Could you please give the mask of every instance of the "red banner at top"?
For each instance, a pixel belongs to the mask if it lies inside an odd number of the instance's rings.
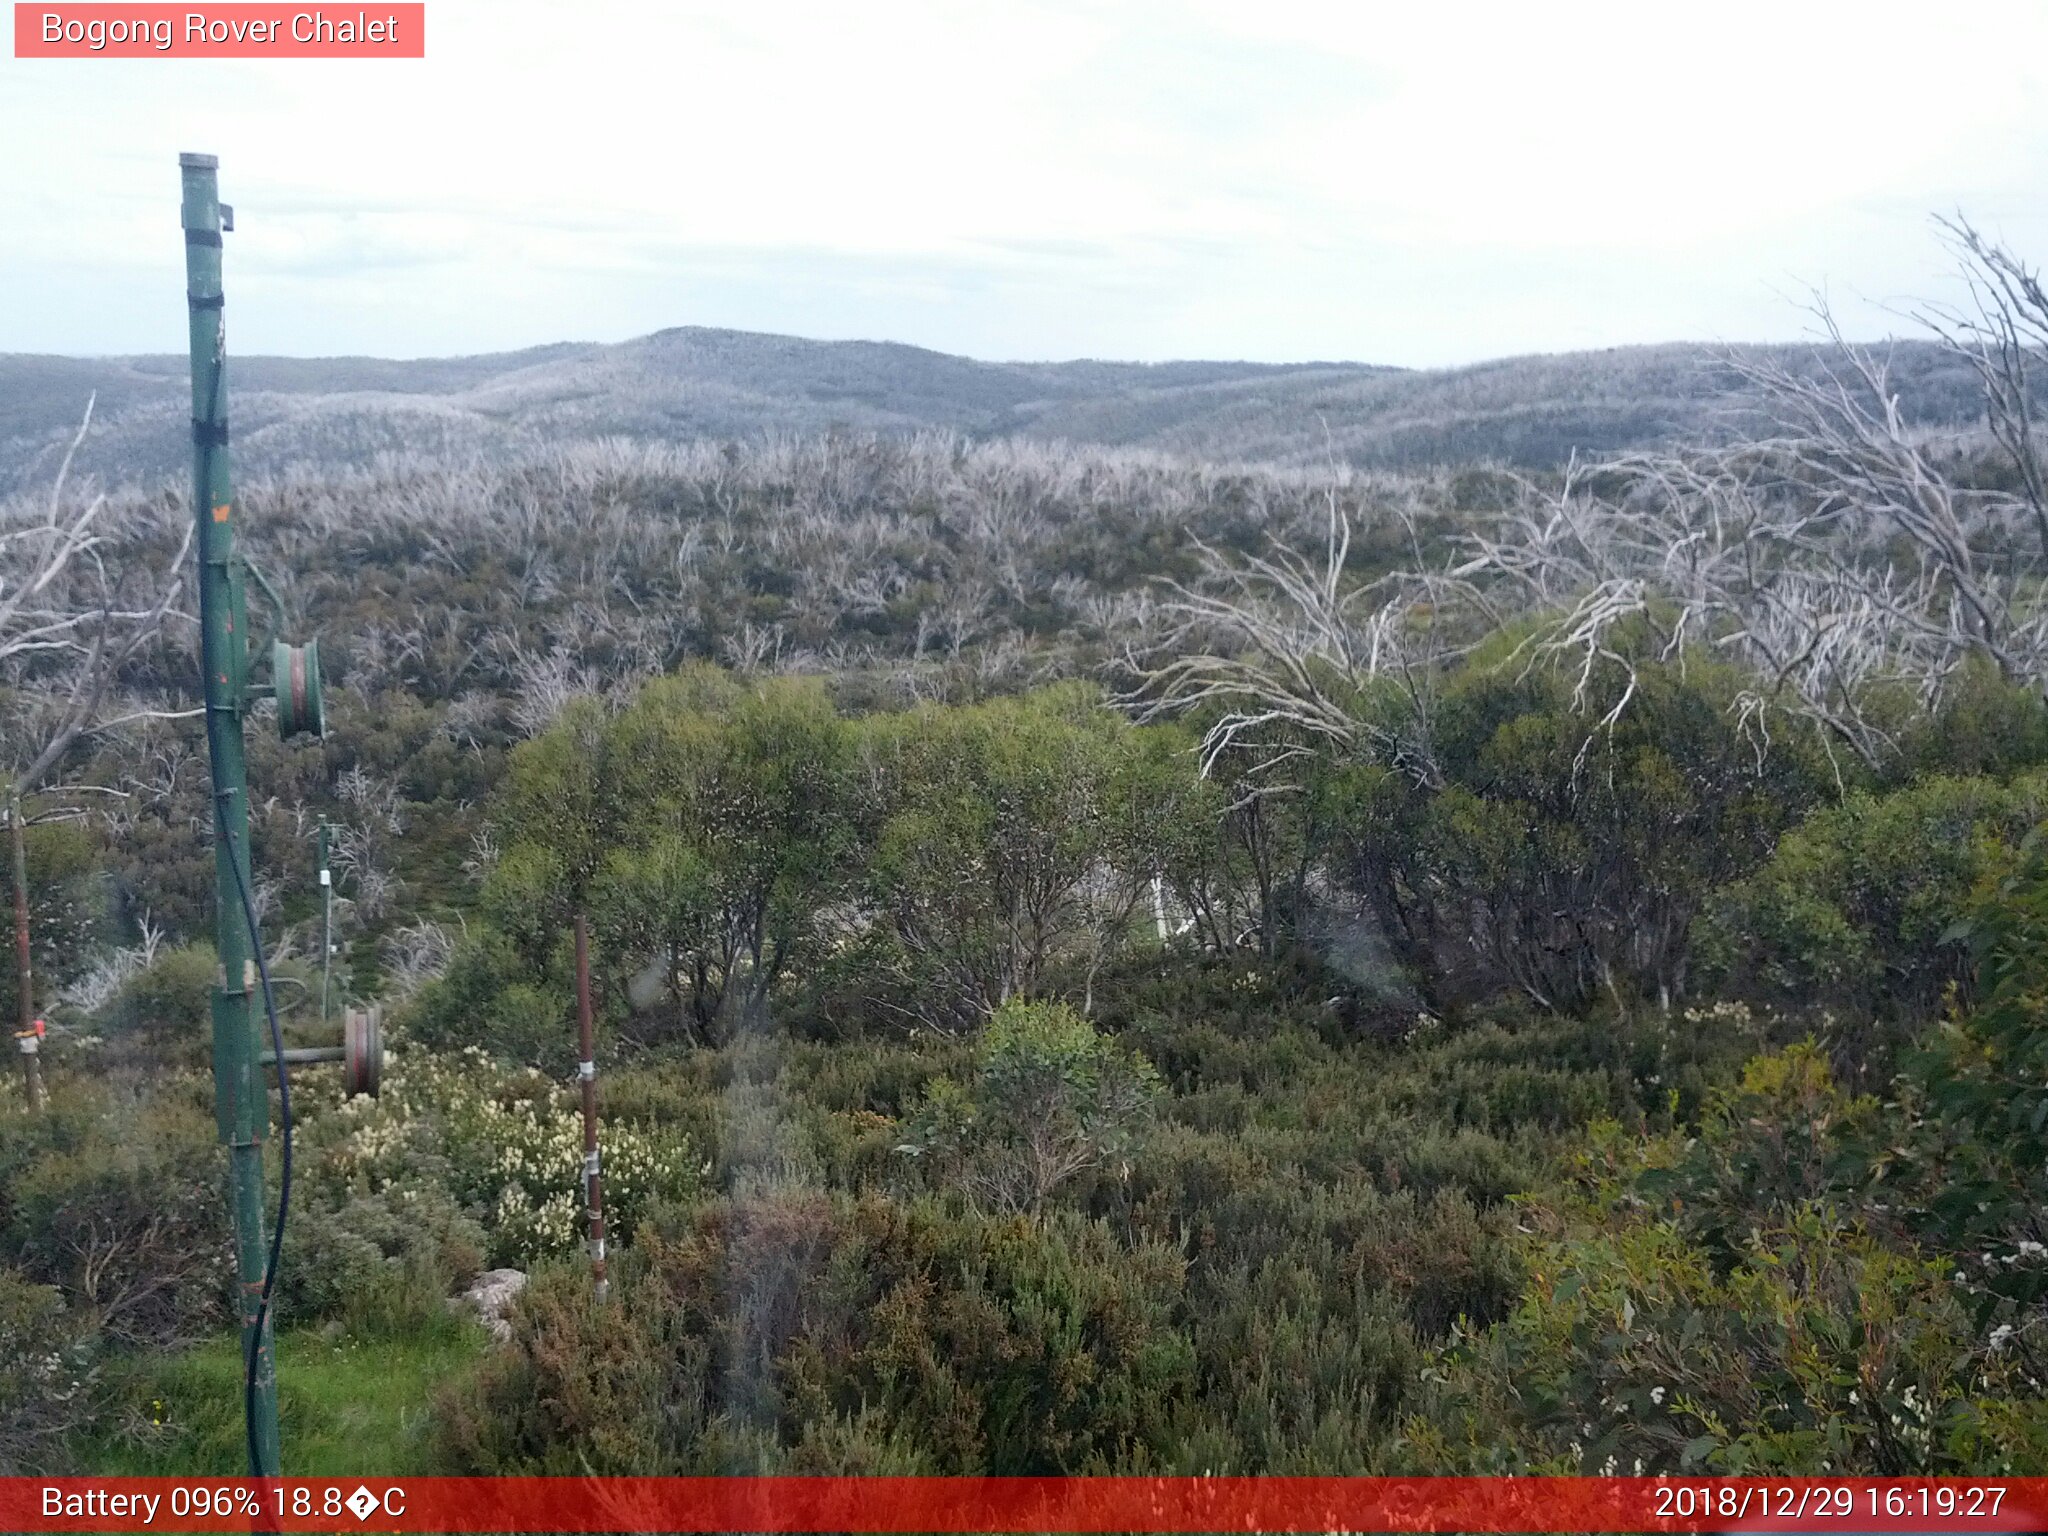
[[[330,1479],[0,1478],[0,1528],[14,1532],[678,1532],[848,1533],[1549,1532],[1980,1532],[2047,1531],[2048,1479],[1703,1478],[959,1477],[502,1478]]]
[[[423,58],[425,54],[425,4],[379,2],[363,8],[257,3],[200,4],[39,3],[17,0],[14,6],[14,53],[17,58]]]

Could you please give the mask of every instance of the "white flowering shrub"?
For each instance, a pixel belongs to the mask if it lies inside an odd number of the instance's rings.
[[[375,1194],[399,1183],[426,1180],[440,1185],[483,1223],[492,1263],[524,1264],[538,1257],[571,1253],[586,1233],[583,1187],[584,1156],[580,1102],[575,1087],[552,1082],[534,1068],[508,1069],[475,1046],[451,1054],[395,1049],[387,1060],[381,1099],[349,1099],[336,1113],[323,1160],[327,1175]],[[627,1235],[651,1200],[684,1199],[697,1188],[698,1167],[682,1134],[671,1129],[620,1122],[600,1124],[602,1195],[609,1234]]]

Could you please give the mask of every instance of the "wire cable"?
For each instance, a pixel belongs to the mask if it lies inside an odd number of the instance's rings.
[[[255,1397],[260,1350],[271,1306],[290,1206],[293,1166],[294,1121],[281,1026],[261,937],[260,926],[240,860],[228,835],[220,795],[216,795],[216,823],[221,839],[229,844],[229,856],[257,970],[278,1075],[280,1119],[281,1164],[278,1206],[255,1318],[245,1359],[244,1404],[246,1438],[252,1475],[262,1475],[256,1433]]]

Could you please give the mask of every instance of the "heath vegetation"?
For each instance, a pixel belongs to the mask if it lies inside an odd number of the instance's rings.
[[[1230,421],[1235,374],[1115,379],[1131,422],[1084,446],[1002,434],[1112,410],[1070,377],[965,379],[975,416],[714,438],[655,422],[541,425],[487,455],[454,445],[252,478],[242,518],[294,621],[327,637],[329,735],[293,746],[251,731],[256,891],[287,1031],[310,1040],[321,986],[315,828],[333,827],[340,996],[387,1004],[392,1052],[381,1099],[344,1099],[331,1067],[297,1073],[297,1177],[281,1293],[286,1457],[459,1472],[2047,1472],[2048,852],[2048,485],[2035,435],[2048,299],[2018,259],[1959,223],[1949,230],[1982,303],[1887,360],[1841,344],[1713,359],[1727,431],[1580,432],[1512,382],[1586,371],[1555,359],[1433,382],[1476,412],[1417,424],[1336,403],[1317,453]],[[0,512],[0,707],[49,1098],[0,1105],[0,1470],[237,1468],[241,1449],[220,1404],[229,1271],[207,1068],[211,853],[179,495],[71,470]],[[599,1304],[580,1253],[572,923],[591,933],[614,1274]],[[532,1276],[493,1345],[445,1299],[500,1264]],[[1398,379],[1260,374],[1260,399],[1365,401]],[[514,389],[476,361],[447,365],[442,394]],[[391,1381],[435,1381],[428,1409],[385,1413]],[[709,355],[709,332],[635,345]]]

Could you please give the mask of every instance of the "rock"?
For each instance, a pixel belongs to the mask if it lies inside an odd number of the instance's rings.
[[[470,1308],[498,1343],[509,1342],[511,1335],[511,1324],[504,1314],[528,1283],[526,1272],[505,1267],[481,1274],[470,1288],[449,1302],[451,1309]]]

